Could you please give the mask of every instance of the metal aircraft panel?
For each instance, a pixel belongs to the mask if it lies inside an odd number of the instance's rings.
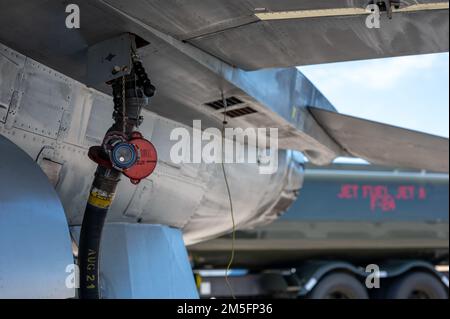
[[[0,122],[5,122],[8,112],[13,112],[14,110],[10,110],[10,106],[13,100],[15,94],[17,98],[17,91],[19,82],[22,75],[21,70],[24,65],[24,58],[7,50],[0,50]]]
[[[34,158],[52,181],[64,207],[69,225],[80,225],[84,212],[96,166],[87,156],[88,147],[100,143],[103,131],[109,128],[113,111],[113,102],[111,97],[86,86],[8,48],[0,45],[0,50],[9,56],[15,55],[37,70],[35,82],[61,83],[50,90],[44,85],[33,86],[33,92],[44,105],[42,113],[27,119],[29,125],[33,128],[44,125],[46,117],[61,116],[60,112],[51,112],[51,105],[65,105],[63,117],[67,120],[59,122],[59,129],[53,129],[57,134],[50,135],[19,125],[7,126],[10,121],[18,123],[28,114],[19,111],[23,106],[32,109],[31,99],[22,99],[17,102],[17,114],[8,114],[6,124],[0,121],[0,134],[7,137]],[[229,232],[232,227],[221,165],[186,163],[174,164],[169,154],[176,141],[170,140],[171,133],[175,128],[184,129],[192,136],[192,127],[157,115],[149,110],[143,110],[144,121],[139,130],[153,142],[158,151],[158,165],[153,175],[137,187],[124,179],[119,185],[117,197],[108,215],[108,222],[142,223],[162,224],[182,229],[186,243],[196,242]],[[236,221],[239,228],[247,228],[263,224],[275,219],[284,210],[272,205],[281,199],[286,203],[294,202],[302,183],[302,157],[293,157],[293,151],[279,151],[278,170],[274,175],[263,175],[259,173],[260,163],[251,163],[226,165],[236,210]],[[27,87],[31,85],[29,77],[22,77],[17,87]],[[0,95],[10,89],[0,86]],[[19,72],[23,72],[27,69],[23,67]],[[260,191],[254,192],[256,185]],[[1,54],[0,61],[6,58]]]
[[[75,288],[67,285],[66,281],[73,270],[74,261],[72,254],[71,242],[68,225],[62,205],[55,191],[37,164],[24,152],[16,145],[0,134],[0,148],[1,152],[0,163],[0,248],[1,255],[0,262],[0,298],[75,298]]]
[[[295,1],[244,0],[210,1],[191,0],[181,3],[174,0],[133,1],[111,0],[79,1],[82,17],[82,27],[79,31],[65,28],[65,4],[58,1],[46,1],[45,4],[23,0],[0,0],[0,6],[7,9],[0,12],[0,41],[32,57],[72,76],[86,69],[67,62],[66,57],[76,60],[84,59],[86,47],[126,32],[133,32],[150,41],[134,19],[176,38],[190,43],[234,66],[246,69],[256,69],[310,64],[448,51],[448,9],[396,13],[391,21],[383,14],[382,29],[368,29],[365,24],[366,16],[321,17],[309,19],[292,19],[272,21],[261,21],[254,15],[262,10],[266,12],[342,8],[364,8],[367,1]],[[404,5],[449,3],[445,0],[409,1],[403,1]],[[20,24],[15,23],[24,16],[29,17]],[[122,12],[129,17],[121,16],[118,11]]]
[[[310,58],[331,55],[332,59],[324,59],[319,62],[335,61],[337,57],[351,60],[353,53],[358,54],[361,41],[349,42],[348,33],[343,33],[329,41],[343,43],[346,50],[331,50],[321,42],[329,30],[337,30],[349,27],[362,40],[363,46],[369,43],[367,52],[375,50],[382,56],[392,48],[388,55],[422,53],[424,47],[428,52],[439,52],[448,48],[448,10],[435,10],[412,13],[417,19],[408,18],[407,14],[399,14],[386,25],[393,25],[395,33],[386,28],[378,31],[383,33],[381,38],[375,36],[365,27],[354,21],[354,17],[325,18],[258,22],[225,28],[223,32],[199,32],[223,23],[232,25],[235,18],[253,16],[255,7],[270,10],[294,10],[296,5],[293,1],[277,2],[275,9],[271,9],[275,2],[254,2],[216,1],[212,2],[188,1],[180,6],[169,6],[172,1],[125,2],[109,0],[81,1],[82,25],[81,30],[69,30],[63,25],[66,16],[64,3],[49,1],[44,5],[33,2],[1,0],[1,4],[7,6],[10,10],[2,10],[1,23],[13,27],[13,32],[6,28],[0,28],[0,40],[82,82],[86,81],[86,54],[88,47],[126,32],[135,33],[150,43],[140,51],[152,79],[158,89],[157,95],[152,102],[152,111],[162,116],[187,125],[194,119],[201,119],[207,127],[221,127],[222,113],[206,108],[205,103],[221,99],[221,95],[238,97],[256,112],[229,121],[231,127],[277,127],[280,131],[280,148],[302,150],[315,164],[327,164],[337,156],[347,155],[315,122],[304,107],[309,106],[333,109],[330,103],[295,69],[277,69],[248,72],[238,68],[248,61],[257,61],[260,54],[273,61],[279,59],[290,65],[289,57],[270,52],[266,54],[261,45],[299,56],[305,51]],[[238,37],[219,42],[226,63],[210,54],[214,48],[203,47],[199,35],[185,42],[176,40],[184,36],[166,26],[168,21],[178,28],[213,38],[234,34]],[[246,61],[235,61],[226,57],[233,51],[224,50],[228,45],[237,52],[244,52]],[[187,22],[188,13],[196,10],[203,16],[195,22]],[[298,23],[308,25],[300,38],[296,33]],[[20,24],[14,23],[19,13],[29,16],[27,20]],[[298,9],[314,8],[314,1],[306,1]],[[273,25],[284,25],[288,28],[273,34]],[[346,2],[347,7],[362,7],[362,2]],[[328,8],[324,1],[319,1],[316,8]],[[373,43],[386,43],[387,47],[373,47]],[[107,87],[101,86],[102,92],[110,93]],[[255,33],[252,28],[263,29]],[[240,41],[239,36],[244,36],[245,41]],[[308,43],[300,43],[305,37]],[[256,40],[255,46],[249,44]],[[264,41],[271,38],[275,41]]]
[[[362,158],[367,160],[374,164],[385,165],[396,165],[400,167],[404,167],[449,173],[449,143],[448,139],[401,128],[344,115],[337,113],[315,108],[309,108],[320,125],[350,154],[356,157]]]
[[[369,2],[361,0],[357,1],[285,1],[258,0],[204,1],[187,1],[180,5],[175,1],[129,1],[125,4],[120,0],[102,0],[107,3],[150,26],[181,40],[186,41],[233,66],[248,70],[276,67],[283,67],[396,56],[448,51],[448,10],[427,10],[414,12],[396,13],[391,20],[383,13],[380,29],[369,29],[366,25],[367,15],[351,16],[323,17],[304,19],[285,19],[273,21],[261,21],[254,15],[260,12],[287,12],[291,11],[348,8],[365,8]],[[427,3],[446,3],[442,0],[429,1],[403,1],[403,6]]]
[[[388,57],[448,51],[448,11],[441,10],[432,13],[428,12],[419,12],[396,14],[392,20],[382,16],[380,29],[368,29],[365,23],[367,16],[314,18],[298,20],[294,19],[270,21],[263,21],[204,36],[198,37],[189,41],[197,47],[231,64],[247,70],[276,67],[288,67],[294,65],[308,65],[325,63]]]

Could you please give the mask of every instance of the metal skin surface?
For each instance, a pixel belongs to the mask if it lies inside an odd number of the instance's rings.
[[[280,131],[280,148],[300,150],[313,162],[319,165],[329,164],[336,156],[345,155],[345,151],[326,134],[305,108],[310,106],[333,110],[332,106],[309,81],[294,68],[247,72],[243,70],[359,59],[447,51],[448,47],[448,9],[399,14],[391,21],[383,21],[383,28],[379,30],[367,29],[362,18],[345,17],[279,21],[255,21],[255,8],[262,8],[269,11],[320,9],[334,7],[365,7],[365,1],[348,1],[337,4],[327,1],[260,1],[256,0],[208,1],[193,0],[185,1],[117,1],[113,0],[79,1],[82,18],[81,28],[77,31],[65,28],[65,4],[58,1],[48,1],[44,4],[22,0],[1,0],[0,5],[6,9],[0,11],[0,23],[9,27],[0,28],[0,41],[26,55],[83,83],[87,82],[86,55],[89,47],[127,32],[134,33],[150,43],[139,51],[159,93],[152,102],[152,111],[159,115],[190,126],[193,119],[202,119],[208,126],[221,127],[221,113],[206,107],[205,103],[220,99],[222,95],[238,97],[258,112],[241,118],[231,119],[228,124],[233,127],[277,127]],[[431,2],[427,1],[405,1],[405,5]],[[17,25],[18,15],[29,17]],[[97,88],[109,94],[104,85]]]
[[[186,41],[208,53],[240,68],[253,70],[272,67],[284,67],[341,61],[446,51],[448,47],[448,10],[438,10],[431,12],[418,12],[397,14],[391,21],[383,17],[383,28],[376,30],[365,28],[365,17],[343,17],[273,21],[260,21],[254,13],[337,8],[365,8],[370,1],[366,0],[334,1],[318,0],[212,0],[208,1],[198,0],[153,0],[149,1],[131,0],[78,0],[83,16],[83,33],[71,33],[58,26],[65,18],[64,3],[53,0],[44,4],[25,0],[1,0],[0,6],[8,9],[2,10],[1,21],[3,27],[14,25],[18,18],[28,16],[27,21],[14,27],[14,38],[9,28],[2,28],[0,39],[34,58],[57,56],[57,52],[73,55],[81,54],[81,50],[95,38],[96,43],[121,29],[120,34],[137,26],[128,19],[123,25],[115,13],[108,10],[109,4],[148,25],[180,40]],[[405,6],[426,3],[440,3],[446,0],[407,0],[402,2]],[[24,51],[23,36],[32,42],[27,44],[29,51]],[[54,57],[53,62],[62,65],[58,59]],[[63,42],[54,42],[55,37]],[[65,67],[73,70],[73,65]],[[29,30],[33,30],[32,34],[27,35]],[[33,45],[41,43],[46,45]]]
[[[219,165],[175,165],[168,159],[172,142],[168,139],[173,128],[192,125],[192,120],[201,120],[204,127],[221,127],[223,115],[204,104],[232,95],[257,112],[241,117],[228,119],[229,127],[273,127],[279,129],[279,147],[288,151],[280,151],[279,171],[273,175],[259,175],[258,165],[236,164],[228,169],[236,208],[238,227],[247,228],[273,220],[276,216],[278,207],[285,209],[294,198],[301,184],[301,164],[293,159],[291,149],[302,152],[315,164],[324,165],[347,152],[327,134],[306,108],[312,106],[334,111],[334,106],[295,68],[244,71],[237,61],[224,61],[210,54],[207,49],[200,49],[191,41],[164,26],[163,19],[189,32],[201,32],[193,37],[207,34],[201,30],[223,24],[241,24],[227,20],[254,15],[247,9],[255,6],[283,10],[303,9],[292,1],[274,2],[196,1],[176,2],[172,1],[122,2],[100,0],[79,2],[82,17],[81,29],[66,29],[65,3],[51,0],[44,3],[19,0],[0,0],[0,27],[0,41],[31,58],[26,57],[1,45],[2,89],[0,96],[6,101],[0,109],[2,121],[0,131],[33,156],[40,154],[38,161],[52,177],[72,226],[80,223],[94,167],[87,159],[86,152],[89,146],[100,144],[103,134],[111,125],[112,103],[110,97],[83,85],[87,80],[87,52],[89,47],[127,32],[138,35],[150,43],[138,51],[158,92],[149,109],[144,111],[145,120],[140,130],[156,147],[160,156],[158,167],[152,178],[144,180],[137,188],[124,183],[118,188],[122,198],[113,205],[109,220],[164,224],[184,229],[187,243],[201,241],[230,231],[231,224],[222,173]],[[448,32],[448,26],[439,24],[423,30],[429,35],[436,35],[441,41],[419,43],[414,41],[424,36],[412,31],[407,53],[440,52],[449,40],[440,34]],[[154,25],[136,15],[138,11],[160,15],[159,24]],[[388,46],[398,47],[389,37],[381,42],[387,46],[385,54],[381,52],[378,57],[392,55]],[[326,2],[304,2],[304,8],[327,7]],[[197,26],[187,27],[179,20],[199,22]],[[417,23],[424,23],[440,12],[431,12],[423,22],[420,18]],[[336,52],[330,50],[330,57],[321,62],[334,61]],[[106,86],[99,84],[94,88],[110,94]],[[188,18],[188,12],[198,12],[199,19]],[[266,37],[267,33],[255,33],[250,38]],[[332,28],[337,26],[326,19],[322,22]],[[360,2],[351,1],[347,6],[361,6]],[[404,33],[400,26],[392,36]],[[348,53],[349,59],[362,57]],[[219,22],[214,15],[226,17]],[[257,58],[254,51],[248,59]],[[271,52],[266,57],[275,58]],[[263,191],[254,192],[262,186]]]
[[[75,296],[75,289],[66,287],[66,280],[69,275],[67,268],[75,263],[71,252],[71,241],[66,218],[62,205],[56,193],[44,174],[36,163],[29,156],[13,143],[0,135],[0,250],[1,254],[0,263],[0,298],[71,298]]]
[[[358,158],[363,158],[368,159],[374,164],[383,164],[390,163],[394,166],[405,167],[410,167],[440,172],[448,173],[449,169],[449,143],[448,139],[438,136],[426,135],[422,133],[397,127],[369,121],[316,108],[309,108],[314,117],[330,135],[336,141],[349,153]]]
[[[101,283],[103,299],[197,299],[198,295],[191,266],[184,243],[182,232],[178,229],[160,225],[121,224],[109,224],[105,226],[101,252]]]
[[[65,7],[60,4],[50,1],[43,7],[28,2],[22,6],[20,10],[36,10],[29,23],[36,26],[35,33],[43,37],[39,43],[19,26],[15,37],[23,37],[21,42],[17,43],[6,35],[0,35],[0,42],[15,48],[20,52],[83,83],[87,83],[87,48],[103,40],[111,38],[124,32],[133,32],[151,43],[138,51],[158,91],[152,102],[151,111],[163,117],[191,126],[193,120],[201,119],[205,126],[221,128],[223,114],[205,106],[205,103],[221,99],[221,95],[237,97],[259,112],[244,117],[228,120],[230,127],[279,127],[280,148],[295,149],[309,154],[311,160],[319,164],[326,164],[342,153],[340,147],[333,142],[314,121],[306,110],[309,105],[335,110],[331,104],[296,68],[266,70],[254,72],[247,72],[229,65],[189,44],[184,43],[151,27],[99,1],[80,2],[80,9],[83,14],[83,28],[79,31],[63,28],[56,31],[56,25],[60,22],[64,23]],[[44,46],[51,48],[37,55],[30,47],[39,48]],[[111,93],[107,86],[100,84],[94,87],[107,94]],[[54,47],[54,38],[61,39],[61,46]],[[101,25],[88,23],[92,21],[102,21]],[[4,20],[11,19],[11,15],[6,15]],[[54,28],[48,26],[55,24]]]
[[[366,16],[284,20],[274,21],[260,21],[254,14],[260,12],[278,12],[298,10],[341,8],[365,8],[369,2],[365,0],[345,1],[246,0],[208,1],[195,0],[187,1],[180,5],[175,1],[165,1],[159,0],[143,2],[138,0],[124,2],[120,0],[104,0],[100,2],[109,4],[153,27],[176,38],[187,42],[221,60],[245,70],[255,70],[266,68],[285,67],[343,61],[448,51],[448,10],[437,10],[433,12],[417,12],[405,14],[396,14],[391,21],[384,15],[381,22],[383,27],[377,30],[367,28],[365,24]],[[428,1],[402,1],[405,6],[419,3],[446,2],[442,0]]]
[[[94,175],[95,165],[87,156],[88,147],[100,144],[104,135],[112,123],[113,102],[111,98],[44,66],[1,45],[0,70],[5,76],[0,83],[0,96],[5,96],[3,106],[8,115],[5,120],[0,122],[0,132],[37,160],[52,180],[64,207],[70,225],[80,225]],[[187,244],[201,241],[229,232],[232,227],[228,200],[222,170],[220,164],[174,164],[170,158],[170,150],[177,141],[170,141],[170,134],[173,129],[183,127],[190,131],[193,129],[144,109],[144,123],[138,130],[154,144],[158,152],[158,165],[153,175],[135,186],[125,179],[119,184],[118,195],[108,215],[108,222],[162,224],[182,229]],[[260,175],[258,164],[226,164],[235,210],[237,227],[244,229],[271,222],[295,200],[302,183],[302,157],[294,157],[292,151],[279,151],[279,169],[274,175]],[[15,103],[14,95],[20,96]]]

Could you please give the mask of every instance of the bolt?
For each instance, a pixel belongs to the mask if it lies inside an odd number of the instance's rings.
[[[121,67],[119,66],[114,66],[112,73],[112,74],[116,74],[120,72],[121,71]]]

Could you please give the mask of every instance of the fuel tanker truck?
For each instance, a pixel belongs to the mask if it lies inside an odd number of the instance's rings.
[[[349,164],[335,164],[325,169],[306,165],[303,188],[298,200],[274,223],[249,231],[237,231],[233,242],[233,234],[211,241],[189,247],[194,266],[200,295],[204,298],[217,297],[269,297],[325,299],[448,299],[449,219],[449,175],[420,171],[404,171],[353,163]]]

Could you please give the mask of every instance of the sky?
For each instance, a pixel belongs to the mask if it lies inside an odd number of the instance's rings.
[[[299,68],[333,104],[339,112],[346,114],[415,130],[445,137],[449,137],[449,53],[434,54],[393,58],[351,62],[345,62],[303,67]]]

